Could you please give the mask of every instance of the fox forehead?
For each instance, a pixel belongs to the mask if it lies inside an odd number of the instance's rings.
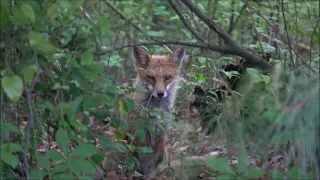
[[[160,55],[152,55],[150,59],[150,61],[147,67],[146,66],[144,70],[146,73],[146,75],[151,76],[159,76],[170,75],[175,76],[177,75],[179,71],[179,67],[172,65],[171,61],[170,61],[168,56]]]

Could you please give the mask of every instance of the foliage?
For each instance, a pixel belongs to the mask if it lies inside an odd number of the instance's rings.
[[[9,179],[24,177],[31,179],[87,179],[97,174],[106,152],[120,152],[126,154],[126,167],[131,174],[137,174],[138,163],[132,154],[142,152],[151,153],[150,147],[136,147],[127,142],[123,142],[124,135],[144,139],[144,124],[137,123],[138,134],[126,134],[129,126],[126,118],[136,109],[135,105],[128,93],[135,91],[146,91],[126,86],[135,76],[130,49],[133,45],[144,45],[152,53],[168,53],[178,45],[188,45],[189,60],[185,62],[182,71],[182,77],[189,83],[181,83],[176,107],[186,102],[186,95],[199,85],[208,89],[219,86],[219,81],[236,83],[229,84],[231,93],[225,90],[226,98],[220,102],[217,91],[209,91],[209,95],[204,98],[205,103],[199,110],[213,133],[209,136],[229,139],[227,145],[239,148],[238,167],[233,167],[221,157],[206,159],[211,169],[210,176],[215,176],[219,179],[241,178],[256,179],[268,175],[275,179],[280,177],[309,178],[319,174],[319,144],[315,143],[318,139],[319,129],[319,80],[318,76],[319,60],[319,7],[316,2],[268,1],[239,1],[231,0],[193,1],[195,5],[231,36],[235,43],[254,54],[255,59],[272,61],[261,64],[273,64],[271,70],[260,71],[259,65],[247,64],[244,72],[222,70],[222,66],[234,62],[243,61],[237,56],[229,56],[242,51],[213,52],[215,45],[230,47],[228,43],[181,1],[171,1],[176,5],[191,28],[188,28],[169,2],[160,0],[150,1],[106,1],[76,0],[78,1],[52,0],[41,1],[33,0],[1,0],[1,17],[0,21],[1,37],[0,47],[1,103],[1,177]],[[254,158],[261,162],[269,161],[266,153],[270,148],[275,153],[286,153],[286,168],[290,174],[283,174],[283,169],[252,167],[250,158]],[[179,120],[153,109],[148,114],[173,126],[178,126]],[[114,139],[107,136],[104,132],[115,128]],[[150,131],[155,128],[148,125]],[[98,124],[101,128],[94,128]],[[194,31],[202,38],[197,37]]]

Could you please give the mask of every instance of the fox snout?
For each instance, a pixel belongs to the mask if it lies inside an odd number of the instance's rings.
[[[167,86],[167,87],[160,88],[158,87],[153,87],[153,85],[149,84],[148,83],[148,88],[151,93],[152,96],[156,98],[166,98],[168,95],[168,91],[170,87],[169,83]]]

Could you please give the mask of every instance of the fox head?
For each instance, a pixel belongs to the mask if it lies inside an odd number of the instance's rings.
[[[181,46],[175,50],[169,55],[165,56],[161,55],[150,55],[145,51],[141,48],[137,47],[133,47],[133,58],[135,62],[135,67],[137,74],[138,78],[146,84],[149,91],[153,97],[158,98],[163,98],[167,97],[171,86],[177,81],[179,72],[185,55],[185,47]]]

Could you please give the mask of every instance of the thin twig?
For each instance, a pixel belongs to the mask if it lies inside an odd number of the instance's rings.
[[[37,52],[34,52],[34,58],[36,63],[37,71],[35,76],[30,86],[28,88],[27,86],[25,92],[26,90],[27,99],[29,110],[29,119],[26,130],[26,145],[24,151],[24,159],[25,171],[26,179],[29,180],[29,173],[28,154],[30,143],[30,135],[34,120],[34,115],[32,107],[31,98],[31,94],[34,89],[35,85],[40,74],[38,63]]]

